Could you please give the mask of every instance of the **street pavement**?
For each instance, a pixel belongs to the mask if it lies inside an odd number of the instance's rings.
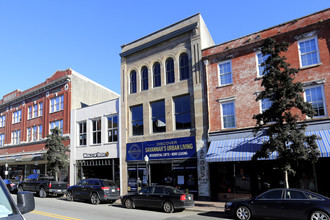
[[[211,220],[215,219],[220,220],[221,219],[226,220],[231,219],[224,214],[224,203],[220,202],[202,201],[195,201],[195,206],[191,208],[187,208],[184,212],[175,212],[171,214],[165,213],[161,210],[137,209],[129,209],[123,208],[119,200],[112,204],[103,203],[99,205],[91,205],[88,201],[82,202],[77,201],[71,202],[66,201],[65,197],[57,198],[51,197],[43,198],[35,197],[36,209],[33,211],[24,215],[26,220],[52,220],[56,219],[69,220],[104,220],[108,219],[121,220],[152,220],[156,219],[161,220]],[[15,202],[16,200],[16,195],[13,195]]]

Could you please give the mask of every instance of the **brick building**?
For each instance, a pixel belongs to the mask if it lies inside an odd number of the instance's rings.
[[[47,168],[46,161],[43,155],[46,153],[45,144],[46,138],[52,128],[59,127],[62,131],[66,146],[70,145],[70,114],[72,109],[76,109],[88,105],[119,97],[119,95],[70,69],[59,71],[55,73],[44,82],[24,91],[16,90],[4,96],[0,101],[0,174],[4,177],[6,173],[10,179],[16,176],[25,177],[33,172],[47,173]],[[61,179],[66,179],[68,174],[65,170]]]
[[[270,102],[266,100],[255,102],[258,92],[263,90],[261,86],[263,67],[259,65],[266,59],[259,51],[264,39],[271,37],[277,41],[285,41],[289,43],[288,51],[284,54],[293,68],[297,68],[299,72],[294,80],[304,83],[304,99],[312,103],[317,113],[315,117],[305,119],[308,123],[307,133],[319,135],[322,139],[317,142],[322,153],[318,163],[314,166],[307,164],[301,164],[297,166],[298,174],[289,178],[291,187],[302,187],[301,181],[308,178],[310,182],[311,189],[330,196],[330,191],[327,187],[330,183],[330,179],[325,174],[330,164],[330,119],[329,115],[330,109],[330,56],[329,52],[330,38],[330,8],[322,11],[300,18],[227,42],[202,50],[206,73],[207,89],[207,98],[209,113],[209,138],[210,146],[205,160],[209,161],[212,198],[223,200],[235,196],[244,196],[256,193],[268,187],[274,187],[281,186],[281,174],[272,168],[276,162],[275,157],[264,161],[252,162],[251,158],[263,139],[254,137],[252,129],[257,123],[252,117],[265,109]]]
[[[145,184],[166,184],[176,186],[202,197],[209,197],[208,168],[204,158],[207,148],[207,116],[206,105],[204,101],[204,80],[201,59],[201,49],[213,45],[213,41],[200,14],[197,14],[122,46],[121,61],[121,81],[122,94],[121,105],[122,131],[121,135],[122,157],[123,191],[135,191]]]

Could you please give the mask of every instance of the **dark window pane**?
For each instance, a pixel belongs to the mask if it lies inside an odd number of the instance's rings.
[[[130,91],[131,95],[132,93],[136,93],[137,91],[136,76],[136,71],[132,71],[130,75]]]
[[[135,135],[143,135],[143,107],[142,105],[138,105],[140,106],[131,107],[131,111],[132,119],[131,123],[132,127],[132,134]]]
[[[264,194],[259,197],[258,199],[262,200],[275,199],[281,199],[282,195],[282,190],[273,190],[275,191],[271,191]]]
[[[146,67],[142,67],[141,74],[141,80],[142,90],[148,90],[148,68]]]
[[[184,80],[189,78],[190,73],[189,72],[189,68],[188,55],[185,53],[184,53],[180,55],[180,80]]]
[[[160,65],[158,62],[154,64],[153,69],[153,76],[154,74],[153,81],[154,87],[160,87],[161,85],[161,80],[160,69]]]
[[[156,133],[160,132],[164,132],[166,131],[166,127],[165,110],[165,104],[164,100],[160,101],[159,101],[151,103],[152,114],[153,132]]]
[[[190,100],[190,96],[182,96],[174,98],[175,110],[176,129],[184,129],[191,128],[191,119]]]
[[[166,82],[167,84],[174,83],[174,60],[172,58],[168,58],[166,62]]]

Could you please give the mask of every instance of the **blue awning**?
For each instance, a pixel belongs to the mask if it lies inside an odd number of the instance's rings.
[[[249,138],[233,139],[227,140],[211,141],[209,149],[207,153],[206,160],[208,162],[216,162],[239,161],[247,161],[251,160],[253,155],[261,148],[264,141],[268,140],[268,136],[263,136],[261,137]],[[314,134],[320,137],[321,139],[317,141],[319,148],[321,154],[320,157],[330,157],[330,130],[321,130],[319,131],[306,132],[306,135],[310,135]],[[278,153],[274,152],[268,159],[276,159]]]

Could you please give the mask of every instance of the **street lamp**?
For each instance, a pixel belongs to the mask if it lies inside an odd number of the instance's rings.
[[[146,163],[147,176],[148,182],[149,187],[151,184],[151,179],[150,166],[149,159],[148,155],[145,155],[144,159]]]
[[[7,180],[8,172],[8,163],[5,163],[5,168],[6,168],[5,173],[5,177]]]

